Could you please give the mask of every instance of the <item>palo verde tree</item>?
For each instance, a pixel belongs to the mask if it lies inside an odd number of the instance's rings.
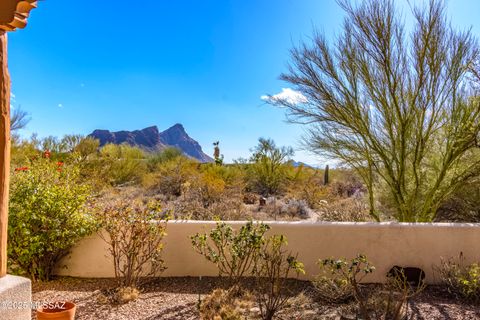
[[[294,154],[294,150],[290,147],[277,147],[275,143],[272,139],[259,138],[257,146],[252,149],[253,153],[250,159],[251,165],[250,172],[254,186],[253,186],[257,191],[266,196],[274,195],[280,192],[287,178],[287,174],[286,165],[288,161]]]
[[[480,104],[472,76],[473,67],[479,56],[479,48],[476,40],[469,31],[457,31],[447,21],[443,1],[432,0],[425,6],[412,9],[414,23],[411,33],[406,32],[405,26],[392,0],[366,0],[356,5],[346,0],[338,0],[339,4],[346,13],[342,31],[333,43],[329,43],[323,34],[316,33],[312,44],[304,44],[292,50],[289,71],[281,76],[306,98],[298,105],[291,101],[273,100],[278,104],[286,107],[291,121],[309,125],[305,141],[310,148],[319,154],[341,160],[355,169],[363,179],[369,191],[371,214],[377,221],[381,218],[375,210],[374,186],[377,181],[386,187],[398,221],[430,221],[434,219],[440,203],[467,180],[479,174],[480,158],[477,152],[480,127]]]

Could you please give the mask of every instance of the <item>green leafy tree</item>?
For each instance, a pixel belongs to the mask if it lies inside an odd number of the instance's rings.
[[[411,34],[406,33],[404,24],[392,0],[366,0],[354,5],[346,0],[341,0],[340,5],[346,12],[343,31],[332,45],[323,34],[315,34],[312,45],[305,44],[292,50],[292,60],[288,73],[281,75],[282,79],[290,83],[305,98],[300,101],[284,100],[271,97],[272,102],[287,107],[290,120],[308,125],[307,145],[318,154],[340,160],[354,168],[364,181],[370,196],[370,213],[377,221],[381,218],[375,210],[374,186],[377,180],[388,193],[398,221],[430,221],[434,219],[439,205],[452,192],[479,173],[478,138],[480,131],[480,100],[474,96],[474,84],[470,76],[474,64],[478,59],[480,51],[476,40],[469,31],[459,32],[448,23],[442,1],[432,0],[423,8],[413,8],[414,25]]]
[[[251,172],[250,178],[254,188],[265,196],[277,194],[281,191],[287,181],[288,171],[288,161],[294,153],[293,149],[289,147],[277,147],[274,141],[271,139],[260,138],[257,146],[253,150],[253,154],[250,159],[252,165],[250,166]]]
[[[90,187],[80,180],[78,167],[74,164],[66,164],[39,157],[26,166],[15,169],[11,179],[8,234],[9,240],[8,253],[11,270],[28,276],[35,280],[49,280],[57,263],[79,239],[92,232],[95,226],[94,220],[88,212],[87,203],[91,194]]]

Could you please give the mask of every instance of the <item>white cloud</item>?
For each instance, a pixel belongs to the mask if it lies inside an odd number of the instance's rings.
[[[290,88],[282,88],[281,92],[274,95],[262,95],[260,98],[264,101],[274,104],[285,103],[295,105],[307,102],[307,98],[302,94],[301,93]]]

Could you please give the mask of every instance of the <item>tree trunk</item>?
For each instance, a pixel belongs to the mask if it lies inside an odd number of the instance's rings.
[[[1,113],[0,124],[0,277],[5,276],[7,271],[7,243],[8,221],[9,178],[10,170],[10,77],[8,72],[7,53],[7,33],[0,31],[0,109]]]

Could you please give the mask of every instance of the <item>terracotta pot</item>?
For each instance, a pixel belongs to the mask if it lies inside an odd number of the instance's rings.
[[[75,318],[76,305],[71,302],[52,302],[47,305],[43,306],[37,310],[37,319],[40,320],[54,319],[57,320],[74,320]]]

